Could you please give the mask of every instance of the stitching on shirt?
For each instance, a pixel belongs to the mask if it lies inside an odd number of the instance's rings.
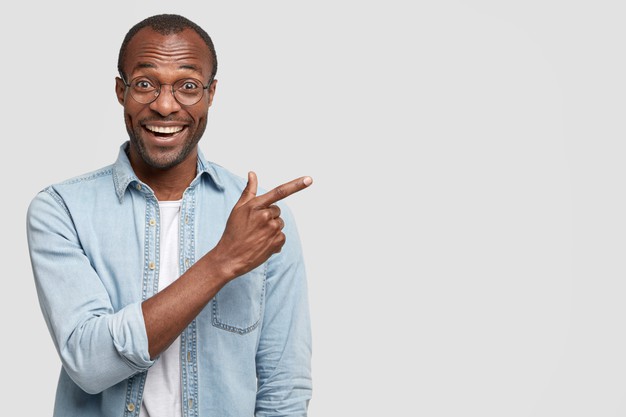
[[[263,270],[263,282],[260,296],[260,300],[258,314],[258,319],[255,323],[250,326],[246,328],[240,328],[228,325],[219,321],[218,318],[218,296],[214,297],[212,304],[212,323],[214,326],[224,330],[242,335],[250,332],[257,328],[261,321],[263,307],[264,303],[266,286],[266,279],[268,266],[268,262],[265,262]]]
[[[90,173],[83,176],[73,178],[63,182],[62,184],[73,184],[91,180],[99,178],[104,176],[111,175],[113,170],[112,167],[108,167],[101,170]]]
[[[63,199],[60,196],[53,188],[54,187],[48,187],[43,191],[45,192],[53,198],[64,210],[70,219],[72,218],[71,214]]]

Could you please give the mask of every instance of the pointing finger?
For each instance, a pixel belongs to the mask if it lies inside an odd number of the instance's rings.
[[[281,185],[260,196],[256,197],[255,205],[258,207],[267,207],[293,194],[306,188],[311,185],[313,181],[311,177],[305,176],[296,179]]]

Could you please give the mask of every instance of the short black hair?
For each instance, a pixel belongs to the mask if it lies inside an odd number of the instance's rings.
[[[149,17],[136,24],[129,30],[124,39],[120,48],[118,59],[118,72],[125,78],[123,67],[128,44],[137,33],[143,28],[148,27],[162,35],[166,35],[179,33],[186,29],[194,30],[203,40],[209,49],[212,60],[212,66],[211,81],[215,77],[217,70],[217,57],[213,43],[207,32],[198,25],[190,20],[182,16],[174,14],[162,14]]]

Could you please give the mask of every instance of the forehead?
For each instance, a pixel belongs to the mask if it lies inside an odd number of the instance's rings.
[[[208,47],[202,38],[194,30],[186,29],[178,33],[173,33],[165,35],[159,33],[148,27],[140,30],[128,43],[124,61],[124,69],[127,74],[132,74],[142,69],[149,69],[155,71],[177,69],[195,71],[206,77],[210,76],[212,68],[211,55]]]

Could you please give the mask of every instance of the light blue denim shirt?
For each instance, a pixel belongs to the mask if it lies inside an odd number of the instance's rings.
[[[159,264],[159,206],[153,191],[135,176],[125,152],[126,142],[113,165],[44,189],[31,202],[27,216],[28,243],[40,306],[62,363],[54,410],[55,417],[138,417],[146,375],[154,361],[150,360],[141,303],[157,292]],[[254,270],[228,283],[181,334],[181,369],[183,416],[207,417],[246,416],[305,416],[311,393],[310,357],[311,345],[305,270],[298,236],[292,216],[284,204],[280,204],[285,225],[286,243],[280,252]],[[245,180],[204,159],[199,151],[197,175],[183,194],[179,242],[179,265],[181,274],[218,243],[230,212],[245,186]]]

